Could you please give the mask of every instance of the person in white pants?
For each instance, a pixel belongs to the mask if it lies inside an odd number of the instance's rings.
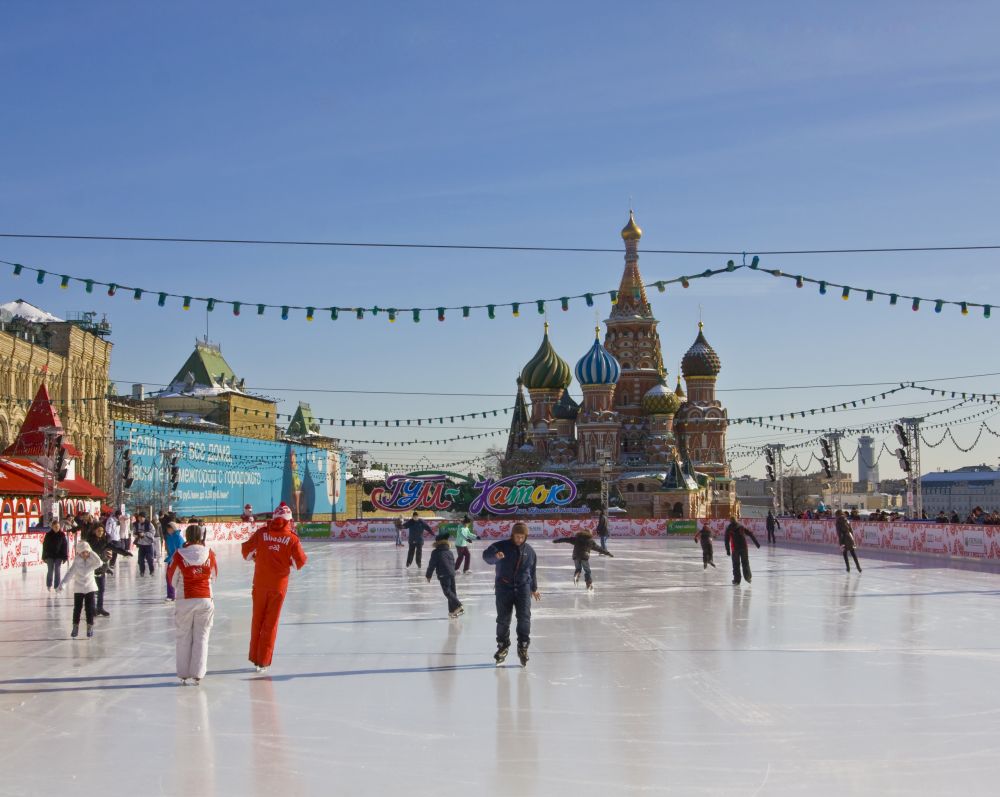
[[[214,553],[204,545],[201,527],[193,523],[185,529],[186,544],[174,554],[168,569],[168,579],[176,591],[175,609],[177,674],[184,686],[190,678],[197,685],[206,674],[209,638],[214,616],[214,605],[212,583],[218,572]]]

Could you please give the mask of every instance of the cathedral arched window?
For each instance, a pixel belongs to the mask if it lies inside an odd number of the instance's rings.
[[[644,484],[640,483],[639,485],[638,483],[637,488],[636,487],[637,492],[645,492],[645,488]]]
[[[630,483],[626,485],[626,491],[632,493],[630,492],[634,492],[634,485]]]

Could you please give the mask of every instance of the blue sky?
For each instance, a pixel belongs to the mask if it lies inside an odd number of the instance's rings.
[[[687,4],[513,3],[483,9],[458,3],[31,4],[7,7],[0,39],[0,89],[5,119],[0,131],[0,232],[616,247],[631,199],[647,249],[756,250],[995,244],[1000,153],[1000,59],[994,41],[1000,9],[992,3]],[[763,275],[741,272],[652,297],[671,380],[703,314],[708,338],[724,361],[719,386],[731,416],[773,414],[868,396],[868,387],[743,392],[735,388],[916,380],[997,372],[995,319],[861,301],[843,301]],[[0,239],[0,258],[66,273],[185,294],[279,304],[429,306],[529,300],[618,287],[622,255],[268,247]],[[489,409],[509,403],[501,398],[328,394],[305,389],[394,390],[513,394],[515,375],[538,347],[542,319],[528,306],[519,317],[424,319],[305,320],[214,311],[208,331],[246,383],[285,400],[284,412],[306,399],[319,416],[400,418]],[[91,309],[108,314],[114,328],[113,379],[155,385],[172,377],[206,327],[205,310],[167,307],[0,276],[0,297],[26,299],[57,314]],[[928,297],[1000,302],[999,252],[768,256],[763,265],[854,285]],[[572,366],[589,346],[596,313],[580,304],[548,313],[555,347]],[[724,257],[645,254],[639,264],[648,281],[723,265]],[[967,455],[948,443],[924,451],[924,469],[997,461],[1000,446],[989,439]],[[444,462],[472,456],[488,443],[465,441],[447,447],[395,449],[387,459]],[[947,407],[931,402],[839,415],[845,425]],[[793,442],[801,438],[742,427],[731,429],[730,441]],[[996,392],[1000,378],[948,381],[949,388]],[[968,446],[977,426],[955,426],[958,441]],[[388,441],[414,438],[403,431],[379,434]],[[899,473],[887,455],[882,476]]]

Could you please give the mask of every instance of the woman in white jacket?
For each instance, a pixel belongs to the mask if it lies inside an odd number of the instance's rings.
[[[78,636],[81,611],[85,606],[88,638],[94,636],[95,600],[98,588],[94,572],[104,564],[87,542],[79,541],[76,546],[76,557],[63,577],[58,590],[72,591],[74,595],[73,622],[71,635],[74,639]]]
[[[218,572],[214,553],[203,544],[202,528],[193,523],[185,529],[186,545],[175,552],[168,567],[168,581],[174,586],[176,594],[175,609],[177,674],[183,685],[191,678],[197,686],[206,673],[207,667],[208,643],[214,616],[214,605],[212,583]]]

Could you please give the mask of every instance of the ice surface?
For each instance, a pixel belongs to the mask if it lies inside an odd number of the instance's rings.
[[[221,571],[207,678],[200,687],[180,687],[174,673],[172,606],[163,603],[163,579],[138,578],[134,560],[120,560],[94,640],[69,639],[71,596],[47,594],[40,570],[0,575],[0,747],[3,763],[0,794],[199,795],[521,795],[718,794],[723,795],[996,794],[1000,777],[1000,700],[997,696],[999,573],[914,560],[890,561],[860,554],[864,573],[847,575],[837,553],[783,547],[751,551],[753,585],[731,586],[725,552],[716,547],[717,570],[702,571],[699,549],[690,540],[610,540],[615,559],[594,556],[595,593],[573,584],[569,548],[536,539],[542,602],[535,606],[530,664],[522,670],[512,652],[503,668],[495,668],[492,575],[480,558],[484,543],[473,544],[473,573],[458,579],[466,615],[449,621],[440,588],[404,565],[405,550],[390,543],[306,541],[310,564],[292,578],[272,670],[259,677],[247,662],[251,566],[241,561],[233,544],[217,546]]]

